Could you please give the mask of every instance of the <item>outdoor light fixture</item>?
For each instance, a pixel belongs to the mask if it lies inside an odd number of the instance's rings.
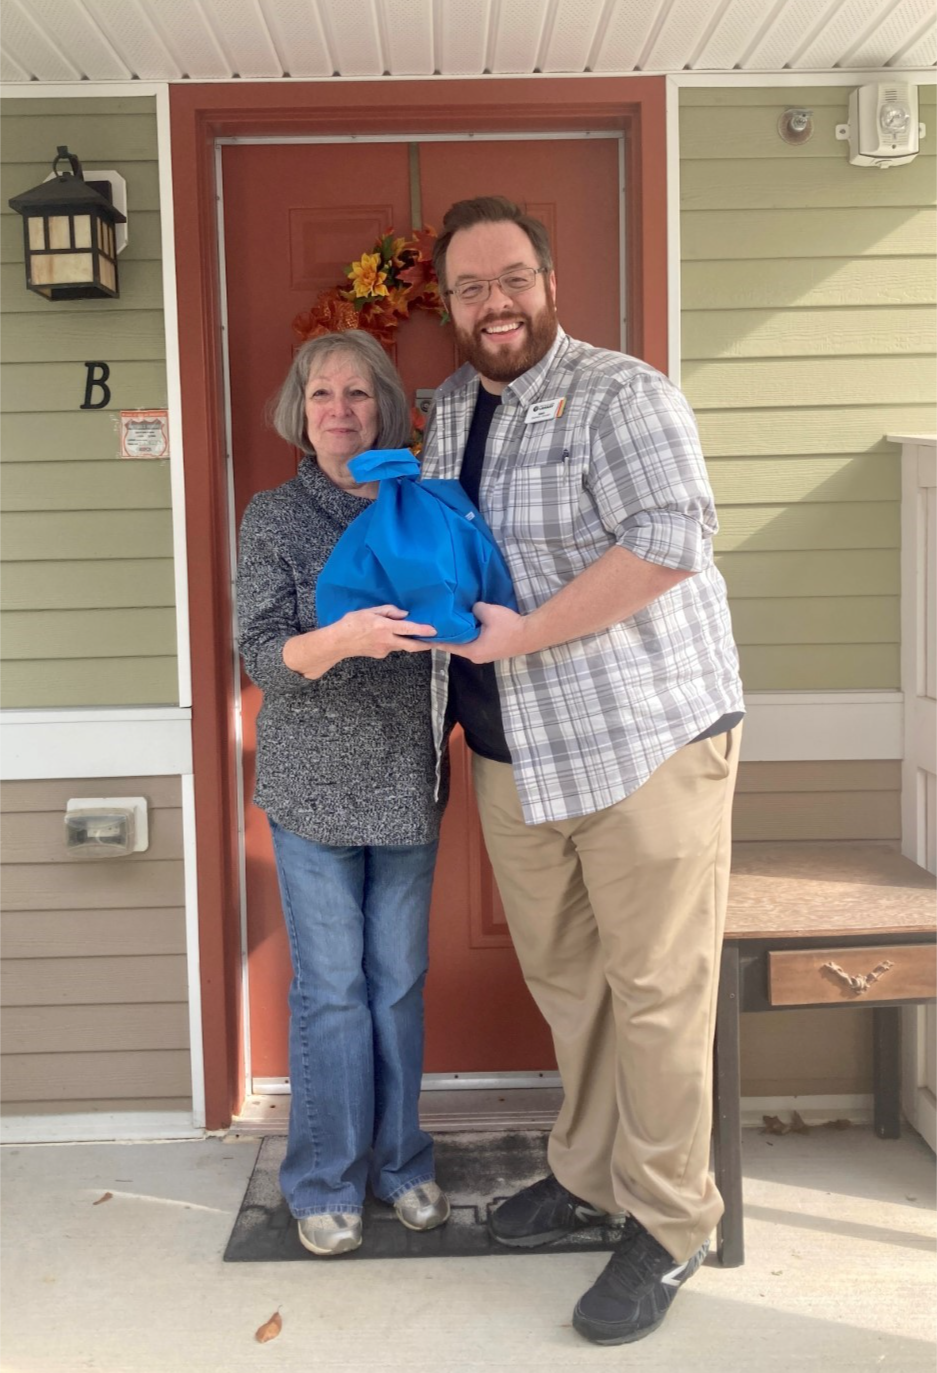
[[[119,297],[115,227],[126,222],[126,216],[113,206],[109,181],[85,182],[79,159],[64,146],[59,145],[51,179],[9,200],[10,207],[23,216],[27,288],[52,301]],[[59,171],[59,164],[67,161],[70,170]]]

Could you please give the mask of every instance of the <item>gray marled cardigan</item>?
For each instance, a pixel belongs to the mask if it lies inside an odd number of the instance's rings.
[[[241,523],[237,588],[239,646],[248,675],[264,693],[257,726],[257,780],[254,800],[278,825],[317,842],[333,845],[414,845],[432,841],[437,835],[443,805],[434,800],[435,759],[430,720],[430,655],[395,653],[382,660],[358,657],[342,661],[313,682],[285,667],[281,653],[288,637],[317,628],[314,591],[317,577],[340,535],[366,505],[331,482],[311,457],[303,458],[296,478],[252,498]]]

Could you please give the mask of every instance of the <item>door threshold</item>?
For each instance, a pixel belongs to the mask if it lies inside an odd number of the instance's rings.
[[[562,1103],[562,1088],[550,1086],[544,1087],[465,1089],[442,1090],[438,1087],[422,1092],[419,1105],[420,1123],[429,1133],[486,1132],[512,1130],[550,1130]],[[287,1092],[280,1091],[273,1095],[252,1095],[246,1099],[241,1113],[233,1119],[227,1139],[287,1134],[290,1098]]]

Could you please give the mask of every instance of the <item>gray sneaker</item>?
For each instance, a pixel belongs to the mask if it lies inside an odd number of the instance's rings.
[[[333,1256],[359,1248],[362,1241],[362,1220],[360,1214],[315,1214],[298,1220],[298,1232],[300,1241],[307,1250],[322,1256]]]
[[[427,1231],[446,1223],[450,1214],[449,1200],[436,1183],[431,1181],[417,1186],[404,1193],[394,1204],[394,1209],[398,1218],[406,1228],[416,1231]]]

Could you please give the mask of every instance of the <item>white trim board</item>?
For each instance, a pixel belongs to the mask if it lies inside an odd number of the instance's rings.
[[[192,773],[191,710],[171,707],[158,708],[51,711],[0,711],[0,781],[109,777],[137,777],[163,775],[187,775]]]
[[[192,774],[191,710],[177,707],[0,711],[0,781],[107,777],[184,776]],[[894,691],[751,693],[746,697],[747,716],[741,755],[744,762],[897,759],[902,758],[902,693]]]
[[[7,1116],[0,1120],[0,1144],[59,1144],[83,1142],[187,1140],[204,1137],[205,1131],[195,1123],[192,1115],[185,1112],[124,1112]]]

